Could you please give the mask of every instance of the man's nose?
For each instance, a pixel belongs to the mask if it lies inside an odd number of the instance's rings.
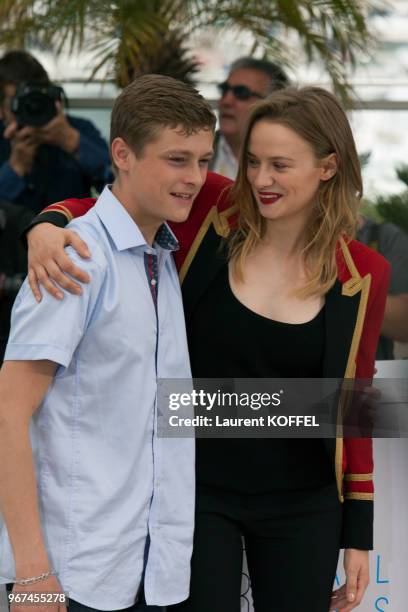
[[[220,106],[224,105],[229,106],[234,105],[236,101],[236,99],[231,89],[229,89],[221,96],[219,100],[219,104]]]
[[[200,186],[204,183],[205,177],[203,178],[202,168],[197,164],[194,163],[189,166],[184,176],[184,182],[196,186]]]

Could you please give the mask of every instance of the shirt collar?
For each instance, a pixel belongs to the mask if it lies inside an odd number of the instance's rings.
[[[172,251],[178,250],[179,246],[178,242],[174,234],[166,223],[163,223],[158,230],[156,234],[154,242],[158,244],[161,248]]]
[[[112,192],[109,186],[105,186],[96,203],[94,209],[113,241],[116,247],[120,251],[141,246],[149,246],[138,226],[121,203]],[[170,250],[178,250],[178,241],[167,224],[163,222],[156,234],[154,242],[163,249]]]

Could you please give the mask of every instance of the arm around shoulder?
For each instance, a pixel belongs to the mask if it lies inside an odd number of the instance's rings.
[[[88,283],[90,279],[82,264],[76,265],[65,251],[65,247],[71,246],[81,258],[86,259],[92,256],[86,242],[74,231],[55,227],[48,223],[42,223],[32,229],[27,235],[28,253],[28,278],[31,289],[37,301],[41,301],[42,295],[39,287],[40,283],[55,299],[63,299],[61,288],[71,293],[80,294],[82,290],[81,286],[75,280],[84,283]]]
[[[81,295],[65,294],[63,299],[58,301],[46,292],[40,303],[36,303],[27,281],[22,286],[14,304],[11,319],[11,330],[5,358],[10,360],[33,359],[49,359],[65,366],[69,363],[76,348],[86,330],[103,284],[106,270],[106,261],[101,250],[91,236],[87,234],[87,239],[92,244],[93,258],[83,261],[84,271],[92,280],[89,284],[81,284]],[[68,249],[64,255],[73,260],[74,265],[78,265],[80,258],[74,251]]]

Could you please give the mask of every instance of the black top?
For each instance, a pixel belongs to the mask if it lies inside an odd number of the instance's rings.
[[[193,376],[199,378],[301,378],[322,376],[325,333],[325,311],[324,306],[314,319],[304,324],[291,324],[274,321],[256,313],[243,305],[234,295],[229,284],[227,264],[225,265],[202,298],[188,324],[188,336]],[[326,450],[321,439],[202,439],[197,439],[197,481],[199,485],[214,486],[242,493],[265,493],[282,490],[289,490],[326,485],[335,478]]]

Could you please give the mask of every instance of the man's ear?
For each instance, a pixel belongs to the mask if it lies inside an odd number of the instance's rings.
[[[117,137],[112,141],[111,148],[111,153],[113,162],[117,168],[124,171],[128,171],[130,167],[130,156],[134,155],[129,147],[123,138]]]
[[[332,153],[321,161],[321,180],[326,181],[331,179],[337,173],[338,167],[338,163],[336,154]]]

